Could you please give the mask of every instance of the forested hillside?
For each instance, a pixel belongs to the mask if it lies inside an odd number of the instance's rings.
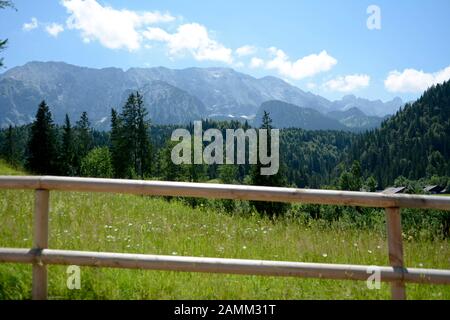
[[[281,131],[280,144],[281,160],[285,162],[288,168],[287,173],[288,181],[295,186],[302,187],[318,188],[333,184],[337,181],[337,178],[343,169],[339,165],[356,135],[354,134],[342,131],[310,131],[299,129],[286,129]]]
[[[363,172],[367,175],[374,175],[381,184],[385,185],[392,184],[397,177],[402,176],[409,179],[415,180],[426,177],[439,176],[450,176],[450,81],[440,84],[429,89],[415,102],[406,106],[382,124],[381,128],[356,137],[349,155],[349,161],[360,160]]]
[[[368,179],[371,187],[367,190],[379,189],[399,183],[406,184],[405,180],[423,180],[423,184],[432,182],[447,186],[450,174],[450,82],[430,88],[418,101],[407,105],[394,116],[384,121],[381,128],[362,134],[358,134],[341,131],[311,131],[295,128],[281,130],[280,161],[287,169],[284,173],[288,185],[315,188],[326,187],[347,189],[349,180],[353,180],[351,189],[360,190]],[[138,96],[136,102],[131,94],[120,114],[113,109],[111,131],[103,132],[94,130],[86,113],[82,113],[80,119],[73,126],[68,117],[64,126],[53,124],[51,112],[46,108],[42,129],[47,131],[49,150],[54,150],[51,157],[46,157],[43,166],[54,163],[50,171],[43,169],[36,172],[69,175],[84,175],[123,178],[153,178],[171,180],[207,181],[212,179],[240,183],[251,183],[251,169],[249,165],[241,165],[231,169],[218,166],[195,165],[179,168],[170,165],[170,154],[173,144],[170,140],[170,135],[177,126],[153,125],[148,111],[143,106],[146,97]],[[29,146],[43,147],[45,139],[35,144],[29,142],[37,122],[32,125],[8,128],[0,131],[0,151],[3,158],[13,165],[29,167],[34,151]],[[225,133],[226,129],[249,128],[249,123],[204,120],[202,129],[217,128]],[[259,128],[262,119],[253,124]],[[184,126],[192,132],[192,125]],[[352,170],[358,176],[350,176]],[[142,144],[136,143],[138,137]],[[276,127],[276,120],[271,124]]]

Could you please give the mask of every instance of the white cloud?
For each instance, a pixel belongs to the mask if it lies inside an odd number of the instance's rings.
[[[46,26],[46,29],[47,33],[56,38],[59,34],[60,33],[64,31],[64,29],[62,25],[55,23],[49,24],[51,25]]]
[[[171,35],[167,32],[164,30],[160,28],[148,28],[147,30],[143,32],[144,37],[150,40],[157,41],[165,42],[169,42],[171,38]]]
[[[268,61],[265,65],[267,69],[273,69],[278,71],[282,75],[295,80],[299,80],[305,78],[310,77],[322,72],[329,71],[333,66],[337,64],[337,60],[328,54],[325,50],[317,54],[312,54],[292,62],[286,54],[281,50],[273,47],[268,50],[273,55],[273,59]]]
[[[255,57],[251,59],[250,63],[250,67],[253,68],[258,68],[263,66],[264,64],[264,60],[256,57]]]
[[[431,86],[436,84],[441,83],[450,79],[450,65],[446,68],[438,71],[434,73],[428,73],[421,71],[413,69],[405,69],[404,71],[400,72],[396,70],[390,72],[388,76],[384,82],[386,89],[391,92],[406,93],[420,93],[424,91]]]
[[[152,24],[174,21],[176,19],[168,13],[164,14],[157,12],[137,12],[126,10],[117,10],[111,7],[101,5],[95,0],[62,0],[62,4],[70,15],[67,21],[67,27],[70,29],[80,30],[84,42],[98,41],[104,46],[111,49],[116,49],[125,48],[131,51],[139,49],[141,46],[142,37],[141,33],[143,28],[147,27]]]
[[[323,85],[328,89],[333,91],[346,92],[351,92],[369,86],[370,82],[370,76],[362,74],[352,74],[354,75],[349,75],[338,77],[334,79],[328,81]]]
[[[98,0],[60,0],[61,4],[65,7],[69,15],[66,21],[66,29],[76,30],[80,31],[83,42],[88,43],[97,41],[106,48],[115,49],[127,49],[132,52],[141,48],[151,49],[154,41],[164,43],[171,58],[188,54],[198,61],[211,61],[222,62],[233,66],[234,58],[252,56],[249,66],[253,68],[264,68],[268,70],[275,70],[283,77],[297,80],[313,76],[319,73],[330,70],[338,61],[325,51],[307,56],[292,62],[283,51],[276,48],[268,49],[272,56],[266,60],[254,57],[259,48],[249,45],[245,45],[233,50],[227,47],[211,36],[209,30],[204,26],[198,23],[187,23],[179,25],[175,31],[168,31],[154,24],[171,22],[177,19],[168,13],[161,13],[157,11],[133,11],[125,9],[117,9],[107,5],[100,4]],[[55,36],[63,30],[53,25],[53,28],[47,27],[47,32]],[[242,63],[236,62],[235,66],[242,67]]]
[[[169,55],[174,56],[189,53],[198,61],[215,61],[224,62],[230,64],[233,62],[232,54],[232,50],[226,47],[209,36],[208,31],[204,26],[197,23],[186,24],[180,25],[175,33],[169,33],[160,28],[148,28],[147,31],[143,32],[143,36],[149,40],[165,42],[169,50]]]
[[[257,49],[256,47],[248,45],[245,45],[235,50],[236,54],[240,57],[252,55],[256,53]]]
[[[34,17],[32,17],[31,20],[32,21],[28,23],[24,23],[22,27],[22,30],[26,31],[30,31],[37,28],[39,23],[38,24],[38,20]]]
[[[163,14],[157,11],[153,12],[143,12],[140,16],[140,22],[144,25],[154,24],[161,23],[166,23],[174,21],[176,18],[169,14],[170,13],[165,13]]]

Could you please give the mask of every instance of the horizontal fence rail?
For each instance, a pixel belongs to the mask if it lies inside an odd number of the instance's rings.
[[[0,189],[17,189],[71,191],[130,194],[157,196],[173,196],[241,200],[246,200],[314,204],[356,206],[380,208],[390,208],[388,207],[450,210],[450,198],[442,197],[399,194],[391,194],[326,190],[303,189],[238,185],[232,185],[201,183],[173,182],[87,178],[59,177],[44,176],[40,177],[22,177],[10,176],[4,177],[0,176]]]
[[[450,284],[450,270],[420,269],[404,267],[400,208],[409,208],[450,210],[450,198],[445,197],[321,190],[195,183],[104,179],[42,176],[0,176],[0,189],[35,190],[34,243],[32,249],[0,248],[0,263],[25,263],[33,265],[33,299],[47,299],[47,265],[72,265],[115,268],[234,274],[312,278],[346,280],[367,280],[371,272],[379,271],[380,281],[391,283],[391,294],[394,299],[406,299],[405,283],[436,284]],[[246,200],[331,205],[357,206],[385,208],[387,228],[390,267],[353,265],[230,259],[187,257],[97,252],[89,252],[48,249],[48,237],[49,191],[92,192],[163,196],[197,197],[219,199]]]
[[[313,278],[347,280],[367,280],[369,271],[377,268],[382,282],[392,282],[403,281],[422,284],[450,284],[450,270],[425,269],[411,268],[400,270],[390,267],[380,267],[357,265],[309,263],[276,261],[190,257],[180,257],[156,255],[132,254],[59,250],[45,249],[41,251],[26,249],[0,249],[0,262],[12,262],[29,264],[34,263],[41,263],[49,265],[72,265],[130,269],[139,269],[173,271],[234,274]]]

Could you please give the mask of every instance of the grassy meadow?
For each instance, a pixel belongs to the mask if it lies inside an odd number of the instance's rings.
[[[280,218],[274,221],[256,214],[228,213],[210,206],[192,208],[180,200],[170,200],[140,196],[122,195],[51,192],[49,248],[61,249],[189,256],[277,260],[290,261],[376,265],[388,265],[387,245],[384,228],[349,228],[340,222],[328,223],[318,220],[303,221],[290,217]],[[81,290],[69,290],[66,286],[67,275],[65,266],[49,266],[49,299],[390,299],[389,285],[382,284],[381,290],[368,290],[365,282],[302,279],[273,277],[220,275],[93,268],[81,267]],[[0,247],[31,248],[32,242],[33,191],[0,191]],[[405,236],[405,262],[408,267],[439,268],[450,269],[450,248],[448,240],[423,240]],[[31,265],[0,264],[0,299],[31,299]],[[407,293],[409,299],[450,299],[450,287],[408,284]],[[21,173],[0,163],[0,175]]]

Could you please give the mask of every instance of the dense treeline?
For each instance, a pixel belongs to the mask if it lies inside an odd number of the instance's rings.
[[[359,160],[364,175],[373,175],[381,186],[392,185],[398,177],[403,177],[409,180],[432,179],[436,181],[436,177],[450,177],[450,82],[445,82],[429,89],[414,103],[408,104],[395,115],[385,121],[379,129],[355,137],[350,151],[347,157],[347,161]]]
[[[115,109],[111,109],[111,129],[109,133],[99,132],[92,129],[87,113],[84,111],[74,127],[67,114],[63,126],[54,125],[49,106],[43,100],[39,105],[34,122],[30,125],[21,127],[10,127],[0,132],[1,154],[11,165],[24,167],[30,172],[37,174],[115,178],[149,178],[173,181],[186,181],[197,182],[218,179],[227,183],[247,183],[260,185],[287,186],[286,176],[283,163],[280,172],[274,175],[262,178],[259,172],[259,165],[244,164],[237,166],[227,165],[223,166],[202,164],[198,165],[192,164],[175,165],[170,157],[175,143],[169,139],[175,127],[168,126],[151,128],[142,96],[137,92],[130,95],[120,114]],[[204,130],[215,128],[224,132],[230,128],[246,130],[250,128],[248,123],[232,122],[216,122],[207,120],[202,122]],[[258,210],[269,214],[282,213],[285,206],[272,203],[254,203]],[[262,128],[271,129],[271,121],[267,112],[263,120]],[[190,125],[185,128],[193,133],[194,127]],[[230,201],[229,210],[234,205]],[[197,200],[192,200],[193,204],[197,204]],[[152,137],[156,139],[152,145]]]
[[[344,155],[350,147],[352,142],[356,135],[348,132],[340,131],[308,131],[301,129],[285,129],[281,131],[280,144],[281,157],[289,169],[287,172],[287,178],[290,184],[303,188],[305,187],[314,188],[336,185],[337,179],[343,170],[342,166],[339,166],[343,160]]]
[[[56,150],[56,164],[53,158],[53,171],[46,167],[43,173],[49,174],[52,172],[59,175],[66,175],[73,176],[82,175],[81,170],[81,162],[83,153],[84,145],[81,138],[81,127],[70,125],[70,120],[66,117],[66,123],[62,126],[58,126],[53,124],[47,128],[51,133],[53,146]],[[29,163],[31,156],[30,148],[31,134],[33,128],[33,124],[21,126],[10,126],[6,129],[0,130],[0,157],[6,160],[7,163],[17,168],[29,168]],[[109,146],[109,133],[99,131],[89,128],[88,132],[88,136],[91,141],[88,151],[93,148]],[[71,154],[73,155],[75,166],[70,170],[67,168],[72,161],[67,161],[67,150],[72,150]],[[34,139],[38,141],[37,145],[41,144],[41,140]],[[32,172],[38,173],[36,170]]]
[[[282,129],[280,137],[280,162],[288,169],[283,172],[287,185],[314,188],[334,188],[372,191],[395,185],[411,186],[418,180],[421,186],[431,184],[449,185],[450,164],[450,84],[447,82],[429,89],[417,102],[407,105],[394,116],[384,122],[381,128],[362,134],[356,134],[338,131],[308,131],[300,129]],[[102,132],[93,130],[86,113],[82,114],[73,127],[68,116],[63,126],[54,125],[48,106],[44,102],[39,106],[35,122],[30,125],[0,130],[0,154],[10,163],[17,166],[23,166],[36,173],[127,178],[151,178],[182,181],[206,181],[216,179],[233,183],[251,183],[251,165],[236,165],[234,169],[227,166],[207,165],[176,166],[170,163],[170,153],[175,143],[170,141],[170,135],[178,126],[156,126],[151,124],[140,93],[132,93],[120,112],[111,110],[111,132]],[[251,128],[248,124],[236,121],[226,122],[204,120],[202,124],[203,130],[214,128],[221,130],[225,136],[225,129]],[[422,189],[417,186],[409,188],[415,191]],[[192,124],[185,127],[192,133]],[[43,158],[36,155],[47,155]]]

